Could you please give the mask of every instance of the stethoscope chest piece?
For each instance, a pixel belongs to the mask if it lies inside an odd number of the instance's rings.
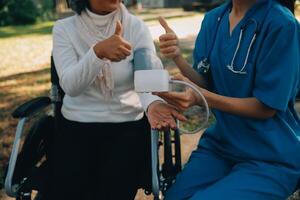
[[[203,74],[207,74],[209,71],[211,66],[209,61],[208,58],[203,58],[205,59],[202,59],[199,63],[197,67],[198,71],[202,73]]]

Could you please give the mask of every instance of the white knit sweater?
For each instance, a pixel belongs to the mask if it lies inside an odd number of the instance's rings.
[[[105,98],[95,83],[95,79],[104,63],[104,61],[98,58],[92,48],[88,47],[86,43],[80,38],[75,22],[75,16],[61,20],[57,20],[53,30],[53,54],[54,60],[59,77],[61,86],[66,94],[63,100],[62,114],[66,118],[73,121],[84,122],[110,122],[115,123],[119,122],[134,121],[141,119],[144,112],[153,101],[160,100],[159,97],[148,94],[138,94],[134,91],[133,74],[133,54],[123,61],[116,63],[112,63],[112,72],[114,79],[115,87],[113,93],[113,97],[109,99]],[[152,38],[147,26],[135,16],[130,15],[127,26],[123,27],[124,31],[124,39],[130,42],[134,51],[140,48],[150,48],[155,54],[155,49]],[[98,27],[105,25],[104,21],[107,16],[102,16],[89,12],[90,16]]]

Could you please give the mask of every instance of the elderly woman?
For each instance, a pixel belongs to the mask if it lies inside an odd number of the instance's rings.
[[[133,89],[133,53],[141,48],[151,50],[155,55],[155,48],[151,36],[147,27],[141,20],[130,14],[120,0],[73,0],[70,5],[77,15],[56,22],[53,31],[53,55],[61,86],[66,94],[63,100],[62,114],[54,144],[54,163],[52,168],[54,184],[52,190],[51,200],[94,200],[98,199],[113,200],[127,200],[134,199],[137,189],[144,185],[149,174],[147,170],[149,159],[149,145],[150,127],[144,114],[146,110],[152,128],[176,128],[174,117],[182,117],[172,106],[168,105],[155,96],[148,94],[138,95]]]
[[[198,148],[192,154],[182,173],[178,176],[175,183],[166,194],[166,200],[217,200],[221,199],[238,200],[283,200],[293,193],[298,183],[300,176],[300,120],[294,108],[295,98],[300,88],[300,25],[291,12],[294,4],[294,0],[232,0],[221,6],[207,13],[205,17],[195,45],[193,69],[183,58],[178,47],[178,41],[176,35],[162,18],[161,22],[167,33],[160,38],[161,53],[174,60],[181,71],[187,78],[177,77],[187,81],[191,80],[203,93],[216,118],[216,123],[206,130],[199,142]],[[171,104],[179,108],[184,109],[193,105],[202,103],[193,92],[188,91],[184,93],[164,93],[159,95]]]

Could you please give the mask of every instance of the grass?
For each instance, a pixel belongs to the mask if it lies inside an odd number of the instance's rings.
[[[14,132],[16,127],[17,121],[10,116],[13,110],[26,101],[35,97],[39,96],[48,95],[50,86],[50,79],[49,70],[47,67],[46,69],[25,73],[18,73],[14,75],[9,76],[0,78],[0,88],[1,94],[0,111],[0,150],[0,180],[3,173],[4,166],[6,162],[7,163],[13,140],[14,136]],[[1,180],[0,183],[1,186]]]
[[[0,27],[0,39],[3,38],[18,37],[42,35],[47,35],[51,34],[53,25],[54,25],[54,21],[49,21],[45,22],[38,22],[37,24],[31,25],[8,26],[4,27]],[[197,12],[184,12],[180,9],[171,9],[171,11],[166,12],[166,9],[144,9],[141,13],[137,12],[133,10],[132,12],[137,15],[141,17],[144,21],[148,22],[157,21],[157,17],[159,16],[163,16],[167,19],[171,19],[185,17],[192,16],[198,14]]]
[[[29,25],[11,26],[1,27],[0,30],[0,38],[19,37],[29,36],[44,35],[51,34],[53,25],[54,25],[54,22],[50,21],[46,22],[41,22],[34,25]]]
[[[0,189],[3,184],[2,179],[5,165],[6,165],[10,153],[17,121],[10,116],[14,109],[26,101],[32,98],[43,95],[48,95],[50,86],[50,82],[49,63],[52,45],[51,37],[51,33],[53,22],[44,22],[34,25],[0,27],[0,61],[0,115]]]

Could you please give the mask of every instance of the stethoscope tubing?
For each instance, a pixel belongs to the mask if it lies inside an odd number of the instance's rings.
[[[236,48],[235,52],[230,65],[227,66],[227,68],[231,71],[236,74],[248,74],[246,73],[248,72],[244,71],[246,66],[247,65],[250,54],[252,47],[254,44],[257,37],[258,29],[258,24],[256,20],[251,18],[252,19],[248,19],[245,25],[241,27],[239,39],[238,44]],[[253,22],[255,25],[255,31],[250,43],[250,44],[247,51],[246,57],[244,61],[244,63],[241,69],[239,70],[235,70],[237,67],[234,66],[234,63],[236,59],[236,57],[240,48],[243,37],[244,32],[249,24],[251,24],[248,22]]]

